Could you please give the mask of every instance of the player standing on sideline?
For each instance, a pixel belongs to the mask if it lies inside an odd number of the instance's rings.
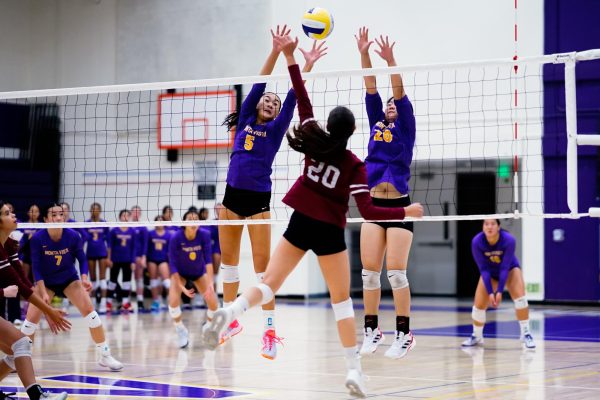
[[[106,276],[106,271],[109,266],[107,245],[109,230],[107,227],[89,227],[82,230],[84,234],[87,244],[86,253],[92,288],[92,296],[98,297],[96,293],[99,287],[100,293],[100,305],[97,311],[101,314],[107,313],[107,290],[108,288]],[[90,206],[90,218],[85,222],[106,222],[101,217],[102,208],[100,204],[95,202]]]
[[[150,284],[152,295],[152,300],[151,311],[156,312],[160,310],[161,306],[160,299],[161,291],[161,279],[162,281],[162,287],[168,292],[170,285],[168,258],[168,247],[171,234],[166,230],[164,226],[156,226],[154,230],[149,232],[149,236],[147,252],[148,262],[148,270],[150,278]],[[157,216],[154,221],[163,221],[163,216]]]
[[[208,307],[207,318],[210,320],[218,306],[218,301],[210,277],[206,272],[212,265],[212,252],[210,242],[210,235],[208,231],[201,229],[197,226],[186,226],[173,235],[169,241],[169,265],[171,272],[171,286],[169,292],[169,312],[174,321],[175,327],[178,337],[178,344],[181,349],[189,345],[189,334],[182,321],[181,300],[182,293],[191,298],[195,296],[195,289],[186,289],[185,285],[187,280],[192,281],[199,294],[203,296]],[[195,211],[187,211],[183,218],[184,221],[190,221],[199,220],[199,214]]]
[[[130,297],[132,272],[135,267],[136,245],[135,234],[136,236],[136,229],[129,227],[118,227],[110,230],[108,241],[108,254],[110,269],[110,281],[108,286],[109,292],[109,297],[107,305],[108,313],[113,310],[112,302],[118,283],[119,272],[122,271],[122,280],[120,293],[116,296],[122,301],[120,309],[127,313],[131,311]],[[125,209],[120,211],[119,216],[120,221],[125,222],[129,222],[130,212]]]
[[[32,304],[40,308],[50,323],[50,328],[53,333],[60,331],[66,331],[70,329],[70,324],[64,317],[62,312],[53,308],[47,304],[36,294],[32,290],[32,285],[24,274],[22,266],[18,258],[18,242],[10,237],[17,227],[17,221],[14,214],[4,202],[0,199],[0,298],[7,297],[14,297],[20,294]],[[67,393],[52,394],[44,390],[36,381],[31,358],[32,348],[31,340],[23,334],[11,324],[0,317],[0,348],[6,355],[0,362],[0,381],[13,371],[16,370],[30,400],[63,400],[67,398]],[[6,397],[6,395],[0,391],[0,395]]]
[[[161,216],[162,214],[163,221],[172,221],[173,215],[173,208],[169,205],[167,205],[163,207]],[[174,226],[166,226],[165,228],[169,233],[173,233],[179,230],[179,228],[180,227],[172,225]]]
[[[484,344],[483,331],[486,319],[486,309],[490,306],[497,308],[501,302],[505,284],[514,303],[517,320],[519,320],[521,341],[527,349],[534,349],[536,346],[530,331],[529,320],[529,310],[524,281],[520,265],[515,253],[515,238],[507,231],[500,228],[500,221],[496,219],[488,219],[483,221],[483,231],[477,234],[472,241],[472,254],[481,274],[476,290],[472,312],[473,326],[473,332],[471,337],[462,343],[462,346],[469,347]]]
[[[19,257],[22,263],[24,271],[25,276],[31,279],[31,256],[30,251],[29,242],[32,236],[36,233],[38,229],[32,228],[27,228],[23,230],[23,234],[20,240],[19,245]],[[28,217],[27,223],[40,223],[40,207],[36,204],[32,204],[29,208],[27,213]]]
[[[124,367],[120,362],[113,358],[106,340],[105,334],[100,317],[94,309],[88,292],[93,288],[88,279],[88,265],[83,249],[83,241],[79,233],[71,229],[55,228],[41,229],[32,237],[31,242],[32,267],[35,280],[36,290],[45,302],[49,303],[54,295],[68,298],[80,312],[88,327],[95,343],[98,357],[98,364],[113,371],[119,371]],[[31,304],[27,313],[27,317],[20,331],[32,339],[42,315],[42,311]],[[43,210],[44,220],[50,223],[60,223],[64,222],[63,208],[57,204],[51,204]],[[75,260],[79,261],[81,278],[75,266]]]
[[[227,184],[223,201],[223,208],[219,216],[221,220],[261,219],[270,219],[271,181],[272,164],[291,121],[296,103],[296,96],[293,89],[289,91],[283,104],[275,93],[265,91],[266,83],[256,83],[252,88],[241,106],[239,113],[232,113],[224,122],[229,130],[236,128],[235,140],[227,177]],[[235,300],[239,287],[239,273],[238,268],[243,225],[219,225],[219,235],[222,261],[220,274],[223,282],[223,301],[226,306]],[[261,282],[270,256],[271,229],[269,224],[248,225],[248,231],[251,243],[254,268],[258,281]],[[264,329],[261,354],[266,358],[273,360],[276,356],[276,347],[273,342],[279,340],[275,333],[275,304],[273,300],[263,305]],[[278,25],[275,33],[271,30],[273,47],[260,72],[261,75],[269,75],[273,70],[281,50],[277,40],[290,32],[285,24],[281,29]],[[311,51],[303,52],[306,61],[304,72],[310,71],[316,61],[325,54],[322,45],[312,47]],[[235,319],[221,337],[222,342],[239,333],[243,328]]]
[[[385,356],[393,359],[404,357],[416,343],[410,328],[410,311],[411,297],[408,279],[406,274],[410,248],[413,240],[413,222],[366,222],[361,225],[361,251],[364,306],[365,308],[364,337],[360,354],[370,354],[375,352],[379,344],[383,342],[384,336],[379,328],[378,315],[381,296],[381,285],[380,276],[385,255],[387,263],[387,276],[392,288],[396,315],[395,338],[390,348],[386,351]],[[366,96],[365,100],[370,129],[370,136],[366,164],[370,194],[374,205],[388,208],[405,207],[411,204],[408,184],[415,140],[416,124],[412,105],[406,95],[400,74],[390,75],[393,96],[388,100],[384,111],[381,98],[377,90],[375,76],[364,76]],[[362,68],[372,68],[369,50],[372,43],[368,37],[368,29],[363,26],[355,36],[360,54]],[[397,66],[393,52],[394,43],[390,44],[387,36],[375,40],[380,49],[375,51],[390,67]]]
[[[231,305],[217,311],[212,322],[204,332],[205,345],[209,348],[216,348],[220,332],[232,320],[242,315],[248,308],[271,301],[275,293],[308,250],[312,250],[316,254],[328,288],[341,342],[344,348],[347,367],[346,384],[352,395],[364,397],[366,392],[356,342],[354,312],[350,295],[350,268],[344,233],[350,193],[354,197],[361,213],[365,219],[402,219],[406,216],[421,217],[424,209],[417,203],[407,207],[383,208],[374,206],[368,193],[366,171],[364,165],[351,151],[346,149],[348,140],[356,128],[354,115],[348,108],[338,106],[329,113],[326,133],[314,118],[312,106],[293,55],[299,39],[292,40],[287,34],[274,39],[285,55],[294,89],[298,98],[298,107],[301,124],[287,136],[290,147],[306,155],[304,171],[284,198],[283,202],[294,209],[288,227],[271,258],[262,283],[249,289]]]
[[[144,271],[147,266],[147,259],[146,254],[148,247],[148,241],[149,235],[147,227],[135,227],[136,235],[136,246],[135,269],[136,291],[136,296],[138,312],[142,312],[146,310],[144,304]],[[139,222],[141,219],[142,211],[140,206],[136,205],[131,208],[131,218],[132,222]]]

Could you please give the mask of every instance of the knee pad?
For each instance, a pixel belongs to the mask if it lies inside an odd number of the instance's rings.
[[[160,286],[160,280],[158,279],[151,279],[150,282],[150,288],[153,289],[154,289]]]
[[[144,282],[143,278],[141,278],[136,280],[136,289],[143,289],[144,287]]]
[[[485,323],[486,321],[486,311],[481,309],[479,309],[474,306],[472,308],[472,318],[473,320],[481,323]]]
[[[212,319],[214,315],[215,311],[208,309],[207,312],[207,317],[209,320],[213,320]]]
[[[393,290],[403,289],[409,286],[407,275],[407,270],[388,270],[387,275],[391,286]]]
[[[101,279],[99,283],[99,286],[101,290],[107,290],[108,288],[107,280],[105,279]]]
[[[87,324],[88,328],[96,328],[102,326],[102,322],[100,318],[100,317],[96,311],[93,311],[90,313],[84,318]]]
[[[261,305],[267,304],[268,303],[274,298],[274,294],[271,288],[267,285],[263,283],[258,284],[260,285],[255,286],[261,291],[262,295]]]
[[[116,289],[117,285],[117,283],[115,282],[109,281],[107,286],[108,288],[108,290],[113,291]]]
[[[264,278],[264,272],[259,272],[261,273],[256,273],[256,275],[258,283],[262,283],[262,282]]]
[[[171,280],[169,279],[164,279],[162,283],[163,287],[167,290],[169,290],[171,285]]]
[[[336,321],[338,321],[354,317],[353,303],[351,298],[348,299],[339,303],[333,304],[332,302],[332,306],[334,313]]]
[[[126,291],[130,291],[132,286],[131,282],[129,281],[127,282],[123,282],[122,285],[122,289]]]
[[[239,274],[238,267],[236,266],[231,266],[222,264],[220,267],[220,274],[222,278],[223,283],[235,283],[239,282]]]
[[[26,335],[30,336],[34,334],[39,325],[31,322],[27,320],[25,320],[22,325],[21,328],[21,332]]]
[[[179,306],[174,308],[169,306],[168,308],[170,316],[174,319],[180,317],[182,314],[181,308]]]
[[[4,363],[12,370],[16,370],[16,368],[13,355],[6,355],[3,359]]]
[[[91,282],[92,284],[92,289],[93,291],[97,290],[99,286],[99,282],[97,281],[93,281]]]
[[[11,348],[13,352],[14,359],[21,357],[31,357],[32,353],[32,341],[27,337],[23,337],[18,340],[12,344]]]
[[[525,295],[521,297],[516,299],[514,299],[514,303],[515,309],[519,310],[520,309],[524,309],[528,307],[528,301]]]
[[[376,290],[381,287],[380,276],[380,272],[373,271],[363,268],[362,271],[363,290]]]

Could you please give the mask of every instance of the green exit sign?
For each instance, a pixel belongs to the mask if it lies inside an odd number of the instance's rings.
[[[529,293],[539,293],[540,291],[540,284],[538,283],[528,283],[526,287],[526,291]]]
[[[511,172],[511,168],[510,164],[506,163],[500,163],[497,168],[497,176],[500,178],[505,179],[510,178]]]

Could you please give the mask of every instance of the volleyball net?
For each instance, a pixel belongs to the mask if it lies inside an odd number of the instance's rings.
[[[575,73],[576,63],[600,58],[600,49],[585,52],[549,55],[517,60],[495,60],[433,65],[305,73],[307,88],[317,119],[324,122],[330,110],[337,105],[347,106],[355,113],[357,128],[348,146],[361,160],[366,158],[370,130],[365,105],[364,75],[376,75],[379,92],[384,102],[392,93],[390,74],[401,73],[406,93],[413,105],[417,126],[409,188],[412,201],[423,203],[426,220],[512,218],[524,216],[576,218],[589,215],[587,210],[577,210],[577,144],[600,144],[600,135],[576,135]],[[179,220],[189,207],[207,208],[212,218],[214,205],[223,200],[234,135],[221,125],[227,115],[238,108],[254,82],[267,82],[267,90],[278,94],[284,100],[291,85],[288,74],[278,75],[50,90],[0,93],[0,109],[17,110],[27,115],[25,139],[12,149],[5,147],[0,152],[2,157],[29,160],[53,149],[40,147],[48,120],[57,128],[55,176],[49,175],[58,195],[57,201],[70,203],[72,217],[78,221],[87,220],[92,203],[100,203],[107,226],[124,226],[118,219],[119,211],[137,205],[143,210],[143,225],[173,223],[152,221],[168,206],[173,209],[173,220]],[[544,206],[544,163],[542,149],[544,106],[544,68],[545,64],[564,64],[565,82],[568,186],[552,193],[570,206],[570,214],[548,214]],[[287,223],[292,211],[281,202],[283,197],[302,172],[304,156],[290,149],[285,138],[272,166],[271,220],[265,221],[246,221],[242,223]],[[355,208],[351,206],[349,222],[362,222]],[[295,113],[291,127],[299,121]],[[40,202],[33,193],[31,203]],[[211,220],[199,224],[218,223]]]

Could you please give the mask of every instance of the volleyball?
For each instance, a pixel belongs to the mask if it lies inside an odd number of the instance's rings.
[[[333,17],[326,9],[315,7],[307,11],[304,15],[302,21],[302,26],[305,33],[310,39],[322,40],[328,37],[334,29],[334,22]]]

